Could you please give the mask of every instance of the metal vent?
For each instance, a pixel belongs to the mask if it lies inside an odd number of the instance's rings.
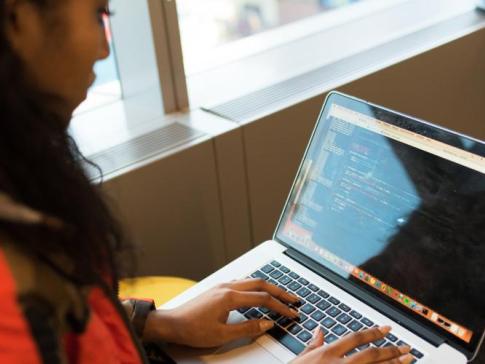
[[[103,174],[109,174],[159,154],[163,153],[206,135],[206,134],[198,130],[193,129],[179,123],[174,123],[167,126],[148,133],[92,155],[87,158],[101,168]],[[99,171],[90,164],[86,164],[86,169],[89,176],[93,179],[100,178]]]
[[[336,77],[333,67],[326,66],[321,68],[311,71],[249,94],[205,110],[222,117],[233,121],[240,122],[251,119],[261,113],[272,108],[276,104],[284,101],[293,96],[320,86],[325,82],[329,80],[329,76]]]
[[[468,13],[416,32],[360,53],[297,76],[219,105],[205,108],[206,111],[239,123],[252,120],[266,113],[272,112],[279,107],[288,106],[288,101],[297,95],[302,95],[310,92],[314,94],[325,92],[330,87],[347,82],[354,77],[367,73],[371,73],[376,70],[394,63],[398,60],[404,60],[423,50],[438,46],[457,37],[456,34],[463,35],[463,29],[472,29],[479,26],[483,26],[483,16],[476,13]],[[436,39],[442,40],[437,43]]]

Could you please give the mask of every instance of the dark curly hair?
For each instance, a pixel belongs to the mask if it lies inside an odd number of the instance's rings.
[[[99,280],[101,276],[116,282],[120,269],[116,258],[127,246],[120,224],[113,216],[98,186],[91,183],[83,167],[85,160],[67,130],[68,120],[46,106],[52,105],[54,96],[43,94],[29,83],[23,64],[10,45],[6,33],[7,16],[5,1],[1,0],[0,7],[0,190],[19,202],[63,221],[65,227],[59,231],[42,225],[30,226],[0,220],[0,231],[5,234],[24,250],[49,262],[50,257],[60,254],[70,260],[74,266],[69,272],[62,272],[81,284],[91,284]],[[30,0],[47,14],[62,2],[54,0]]]

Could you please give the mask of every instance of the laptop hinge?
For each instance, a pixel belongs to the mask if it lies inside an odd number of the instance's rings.
[[[327,268],[294,249],[290,247],[283,253],[295,260],[323,278],[329,281],[345,291],[378,311],[382,314],[390,318],[422,338],[433,345],[438,347],[445,342],[445,340],[427,328],[395,309],[387,303],[380,299],[372,295],[341,277]]]

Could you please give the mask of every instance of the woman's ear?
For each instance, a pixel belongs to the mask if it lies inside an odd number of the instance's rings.
[[[41,10],[32,1],[20,0],[5,0],[6,17],[5,22],[5,29],[7,38],[15,53],[23,59],[31,59],[36,53],[43,43],[44,33]]]

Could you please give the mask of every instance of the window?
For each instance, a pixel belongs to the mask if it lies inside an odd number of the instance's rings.
[[[121,99],[122,95],[121,87],[116,60],[116,53],[114,48],[114,44],[112,36],[111,25],[108,18],[106,16],[105,20],[106,34],[111,51],[110,55],[107,59],[97,62],[95,66],[96,81],[90,88],[87,99],[82,103],[76,111],[76,114],[91,110],[95,108]]]
[[[211,109],[262,90],[270,89],[285,82],[321,69],[384,44],[388,44],[407,35],[474,9],[475,0],[336,0],[109,0],[115,14],[107,28],[112,50],[110,57],[96,65],[97,80],[89,92],[88,98],[76,111],[78,122],[74,124],[75,133],[90,136],[86,120],[96,119],[96,112],[111,122],[110,133],[114,135],[112,126],[117,123],[120,138],[134,137],[133,128],[138,134],[141,124],[152,125],[154,119],[161,120],[166,114],[200,108]],[[98,127],[101,142],[108,131]]]
[[[156,29],[163,28],[156,20],[162,18],[156,11],[149,8],[149,4],[161,5],[160,0],[110,0],[110,7],[114,14],[106,28],[111,50],[110,57],[94,65],[97,79],[89,91],[86,99],[75,112],[69,131],[76,140],[85,155],[90,155],[127,141],[149,131],[165,115],[162,85],[168,89],[172,84],[160,75],[170,74],[170,69],[164,69],[160,66],[170,64],[164,59],[160,61],[155,51],[156,46],[168,43],[152,31],[152,20]]]
[[[196,0],[178,0],[178,10],[183,49],[187,74],[189,75],[195,72],[200,68],[198,64],[203,63],[206,55],[211,53],[220,46],[287,24],[325,12],[367,0],[208,0],[204,1]]]
[[[379,23],[370,19],[380,12],[395,10],[394,16],[400,16],[399,7],[415,0],[208,0],[203,2],[195,0],[177,0],[177,9],[185,69],[188,97],[191,107],[201,107],[210,108],[238,98],[305,73],[347,56],[352,52],[358,53],[364,48],[373,46],[391,33],[390,31],[375,30]],[[393,27],[393,22],[388,15],[384,14],[385,20],[383,27]],[[366,20],[368,22],[357,28],[356,24]],[[360,39],[367,32],[367,39]]]

